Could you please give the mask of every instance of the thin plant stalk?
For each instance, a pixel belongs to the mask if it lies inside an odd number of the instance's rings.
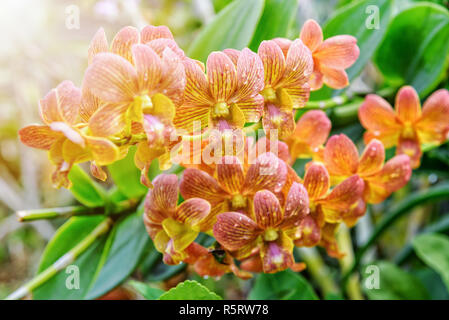
[[[347,272],[351,267],[354,262],[354,252],[351,240],[351,236],[349,230],[346,225],[342,224],[337,234],[337,239],[338,245],[341,250],[345,255],[339,261],[341,269],[343,273]],[[348,279],[345,290],[346,290],[348,297],[352,300],[363,300],[364,298],[360,288],[359,274],[352,274]]]
[[[42,209],[24,210],[17,211],[16,214],[20,222],[25,222],[44,219],[53,219],[57,218],[87,215],[114,214],[120,213],[128,210],[134,208],[137,204],[137,200],[133,199],[128,199],[114,204],[110,210],[108,207],[98,207],[92,208],[81,206],[72,206]]]
[[[318,252],[316,248],[296,248],[301,257],[302,261],[306,263],[307,267],[307,271],[321,289],[324,297],[328,294],[338,294],[339,290],[336,283],[333,279],[329,268],[324,262],[322,258]]]

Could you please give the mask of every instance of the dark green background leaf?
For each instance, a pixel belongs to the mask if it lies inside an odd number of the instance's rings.
[[[265,40],[270,40],[277,37],[287,37],[290,25],[292,24],[296,15],[298,6],[298,0],[265,0],[265,7],[251,42],[249,48],[256,52],[261,42]]]
[[[125,280],[134,270],[139,262],[143,253],[150,242],[150,238],[145,229],[142,219],[142,209],[137,212],[132,214],[117,222],[110,235],[112,242],[105,262],[95,282],[86,297],[86,299],[94,299],[108,292]]]
[[[441,234],[423,234],[416,237],[413,241],[413,245],[416,253],[425,263],[436,271],[442,278],[449,291],[449,237]]]
[[[188,53],[189,57],[195,59],[205,62],[209,54],[213,51],[219,51],[227,48],[242,49],[249,44],[253,35],[263,10],[264,4],[264,0],[235,0],[219,13],[212,22],[205,26],[189,48]]]
[[[375,61],[379,69],[390,84],[397,87],[405,84],[412,85],[422,97],[431,92],[438,84],[447,66],[447,59],[449,52],[449,15],[448,10],[438,5],[427,3],[419,3],[397,15],[389,27],[385,38],[376,54]]]
[[[364,272],[362,273],[364,278],[362,284],[364,293],[372,300],[406,300],[429,299],[429,294],[420,280],[411,274],[404,271],[395,265],[385,261],[381,261],[370,264],[379,268],[379,289],[372,288],[368,285],[370,278],[377,275],[373,272],[366,272],[368,265],[363,268]]]

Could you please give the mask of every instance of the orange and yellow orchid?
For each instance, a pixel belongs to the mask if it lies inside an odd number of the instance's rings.
[[[372,94],[368,95],[359,110],[359,118],[361,123],[367,130],[364,137],[366,143],[375,138],[381,141],[387,149],[396,145],[396,154],[405,154],[409,156],[411,161],[411,165],[413,169],[419,167],[422,154],[421,144],[428,144],[439,145],[448,139],[449,127],[449,90],[442,89],[435,92],[426,100],[422,109],[418,95],[413,87],[409,86],[403,86],[396,95],[395,107],[394,111],[389,103],[379,96]]]
[[[272,153],[268,152],[257,157],[255,163],[246,168],[236,156],[224,156],[216,166],[215,174],[212,176],[205,172],[197,169],[185,169],[180,185],[181,194],[186,200],[195,197],[202,198],[210,202],[212,207],[211,214],[205,224],[205,229],[211,229],[216,220],[216,214],[230,210],[243,212],[249,215],[252,215],[251,201],[257,191],[265,189],[275,192],[279,192],[282,188],[286,180],[287,170],[285,163]]]
[[[194,122],[198,122],[200,128],[215,128],[221,131],[229,129],[243,128],[245,122],[258,122],[263,112],[263,98],[259,93],[263,88],[264,74],[262,62],[257,54],[246,48],[234,55],[224,52],[212,52],[207,59],[206,68],[207,74],[204,73],[204,69],[197,61],[189,60],[184,61],[186,76],[186,82],[183,105],[177,108],[174,123],[176,127],[190,133],[194,132]]]
[[[167,154],[171,142],[170,137],[174,131],[172,123],[175,113],[175,105],[181,104],[185,82],[185,76],[183,64],[183,53],[176,45],[173,40],[167,38],[153,39],[166,33],[151,27],[140,36],[137,30],[133,28],[121,32],[122,36],[117,35],[122,44],[116,46],[120,55],[108,52],[96,52],[83,80],[93,96],[100,100],[104,104],[94,112],[89,121],[89,129],[95,136],[106,137],[120,135],[126,137],[133,133],[133,129],[137,128],[137,132],[143,131],[148,139],[139,143],[135,158],[135,163],[142,171],[142,181],[147,187],[151,185],[147,176],[147,171],[153,159]],[[161,166],[164,170],[170,165],[167,161],[161,161]],[[144,44],[138,44],[140,37],[147,40],[154,39]],[[115,48],[114,41],[111,49]],[[164,159],[169,160],[167,155]]]
[[[312,52],[314,69],[309,83],[312,90],[318,90],[325,84],[330,87],[336,89],[341,89],[347,86],[349,82],[345,69],[349,68],[359,57],[360,51],[357,45],[357,39],[349,35],[339,35],[331,37],[323,41],[323,33],[319,24],[315,21],[311,19],[305,22],[300,33],[300,38],[303,42]]]
[[[322,154],[323,146],[329,135],[331,128],[331,122],[325,113],[320,110],[312,110],[305,113],[297,122],[295,130],[292,135],[286,139],[286,143],[288,144],[291,156],[291,160],[292,164],[297,158],[311,158],[316,161],[322,160]]]
[[[55,88],[50,91],[39,103],[40,112],[41,118],[45,125],[30,125],[23,128],[19,131],[19,136],[22,142],[28,146],[48,151],[50,160],[57,167],[52,176],[52,180],[55,186],[69,188],[71,184],[68,178],[68,174],[72,166],[77,163],[92,160],[91,170],[94,175],[103,180],[106,178],[99,166],[110,164],[117,160],[120,155],[119,148],[113,143],[105,138],[88,135],[86,124],[82,122],[79,114],[79,110],[81,102],[81,91],[70,81],[64,81]]]
[[[394,157],[384,164],[385,156],[385,152],[383,144],[377,139],[371,140],[365,148],[360,158],[356,147],[352,141],[344,134],[340,134],[331,137],[328,141],[324,150],[324,163],[333,180],[336,182],[356,174],[363,179],[365,186],[363,200],[368,203],[379,203],[383,201],[393,192],[401,188],[407,184],[411,176],[411,170],[410,161],[408,157],[404,155],[399,155]]]
[[[214,236],[221,245],[228,250],[234,252],[238,260],[247,257],[257,250],[262,262],[263,272],[268,273],[273,273],[281,271],[294,266],[295,262],[293,255],[294,241],[299,235],[298,230],[300,224],[309,211],[308,199],[307,192],[303,185],[294,182],[288,194],[284,209],[280,203],[276,196],[271,192],[267,190],[263,190],[259,191],[255,194],[253,202],[254,210],[254,219],[251,218],[244,214],[237,212],[226,212],[218,215],[213,231]]]
[[[178,177],[173,174],[161,174],[154,179],[154,188],[149,190],[145,202],[145,209],[143,217],[146,229],[153,241],[156,249],[160,252],[164,254],[164,262],[167,264],[177,264],[187,258],[189,255],[186,249],[193,244],[200,231],[203,231],[201,225],[210,213],[210,204],[205,200],[197,198],[189,199],[177,206],[178,194]]]
[[[92,39],[88,51],[88,64],[90,65],[93,61],[94,57],[99,53],[110,52],[121,56],[133,64],[133,56],[131,48],[135,44],[148,44],[160,55],[166,47],[170,48],[181,57],[184,57],[184,53],[177,45],[169,28],[165,26],[155,26],[147,25],[140,31],[134,27],[128,26],[123,28],[116,34],[111,43],[111,45],[109,45],[104,29],[100,28],[96,33]]]
[[[271,130],[276,130],[280,139],[287,137],[292,133],[295,127],[293,109],[303,107],[309,98],[310,90],[308,82],[313,69],[313,63],[312,56],[309,49],[303,44],[301,40],[297,39],[291,43],[285,55],[277,40],[264,41],[259,45],[258,54],[263,62],[264,70],[264,88],[261,93],[264,98],[265,104],[263,122],[263,127],[268,136]]]
[[[364,182],[358,175],[353,175],[343,181],[330,190],[331,184],[331,180],[328,172],[325,166],[320,163],[311,163],[306,169],[304,180],[304,185],[309,195],[310,211],[310,219],[305,219],[300,227],[301,231],[301,237],[296,240],[296,245],[301,246],[313,246],[318,244],[321,240],[323,236],[322,228],[327,224],[337,224],[344,221],[346,215],[356,208],[363,194],[364,188]],[[329,255],[334,256],[339,256],[338,252],[326,243],[326,249],[333,249],[328,251]]]

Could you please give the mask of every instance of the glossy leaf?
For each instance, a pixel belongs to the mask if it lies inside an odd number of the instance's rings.
[[[111,244],[104,264],[86,298],[89,299],[94,299],[108,292],[125,280],[134,270],[138,264],[146,247],[150,244],[150,239],[144,227],[142,220],[142,209],[137,212],[132,214],[117,222],[110,234]]]
[[[264,0],[235,0],[221,11],[214,19],[214,20],[204,27],[189,48],[188,53],[189,57],[195,59],[205,62],[209,54],[213,51],[219,51],[227,48],[242,49],[249,44],[253,36],[263,10],[264,4]]]
[[[428,3],[419,3],[397,15],[389,27],[385,38],[376,54],[375,61],[379,69],[391,85],[397,87],[405,84],[413,86],[422,98],[435,89],[442,77],[447,66],[449,50],[449,10],[437,5]]]
[[[188,266],[184,263],[176,265],[167,265],[162,262],[162,255],[156,251],[152,253],[150,259],[156,259],[156,255],[158,262],[156,265],[152,265],[145,276],[145,280],[153,282],[162,281],[170,278],[184,270]]]
[[[317,300],[318,298],[310,284],[301,275],[290,270],[286,270],[275,274],[259,274],[251,291],[250,291],[248,299],[255,300]]]
[[[287,37],[289,29],[294,20],[297,12],[298,4],[298,0],[265,0],[265,6],[249,48],[256,52],[260,43],[264,40],[269,40],[278,37]]]
[[[108,168],[113,180],[119,189],[123,194],[129,198],[139,198],[143,196],[147,192],[147,188],[140,183],[140,170],[138,170],[134,163],[134,155],[136,150],[135,147],[131,147],[128,152],[127,156],[123,159],[116,162],[108,166]]]
[[[449,300],[449,292],[446,287],[444,283],[441,281],[441,277],[434,270],[427,268],[423,268],[418,270],[414,270],[413,274],[419,279],[420,279],[423,284],[427,289],[429,293],[432,300]]]
[[[380,261],[366,266],[362,270],[363,278],[362,287],[366,295],[372,300],[406,300],[429,299],[430,297],[426,289],[419,279],[391,263],[384,261]]]
[[[72,182],[72,186],[70,189],[73,195],[79,202],[88,207],[102,207],[105,203],[105,190],[94,181],[92,179],[86,172],[77,165],[75,165],[71,170],[68,176],[70,181]]]
[[[168,291],[160,296],[158,300],[222,300],[222,298],[213,292],[212,292],[204,286],[195,281],[190,280],[186,280]]]
[[[437,272],[441,277],[449,291],[449,237],[441,234],[424,234],[417,237],[413,240],[413,246],[417,255],[429,266]]]
[[[33,299],[84,299],[88,290],[95,278],[96,272],[99,266],[106,242],[106,236],[102,236],[94,241],[70,266],[77,266],[79,273],[79,290],[66,285],[68,280],[70,282],[69,276],[74,276],[77,271],[74,269],[66,268],[66,272],[62,270],[48,281],[33,291]],[[62,256],[74,247],[100,224],[106,218],[102,216],[92,216],[90,217],[74,217],[67,221],[57,232],[47,246],[41,259],[38,271],[40,273],[55,262]]]

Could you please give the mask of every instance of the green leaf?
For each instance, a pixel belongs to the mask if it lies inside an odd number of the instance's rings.
[[[449,293],[445,285],[438,274],[433,270],[429,268],[425,267],[417,270],[412,270],[414,275],[421,281],[426,288],[430,295],[430,300],[449,300]]]
[[[253,288],[250,292],[248,299],[253,300],[317,300],[318,298],[310,284],[301,275],[290,270],[286,270],[275,274],[260,274],[257,278]]]
[[[59,228],[53,237],[47,245],[42,255],[37,273],[40,273],[52,264],[63,255],[70,250],[94,230],[99,224],[105,220],[105,217],[100,215],[96,215],[94,216],[79,216],[71,218]]]
[[[289,29],[296,15],[298,7],[298,0],[265,0],[265,6],[261,17],[250,45],[249,48],[256,52],[260,43],[265,40],[269,40],[278,37],[287,37]]]
[[[422,260],[429,266],[437,272],[442,278],[449,291],[449,237],[441,234],[424,234],[420,235],[413,240],[413,246],[418,257]]]
[[[150,243],[150,238],[145,229],[142,219],[142,210],[139,211],[124,218],[116,224],[110,234],[111,244],[104,264],[99,272],[98,276],[92,287],[86,297],[86,299],[93,299],[99,297],[113,289],[127,278],[134,270],[137,266],[145,249]]]
[[[204,286],[200,284],[196,281],[190,280],[186,280],[168,291],[160,296],[158,300],[222,300],[222,298],[213,292],[212,292]]]
[[[101,257],[106,243],[106,236],[102,236],[94,241],[95,242],[70,265],[78,267],[80,279],[80,289],[67,289],[66,282],[68,278],[73,273],[65,273],[63,270],[39,287],[33,291],[33,299],[83,299],[95,277],[96,271],[101,261]],[[62,256],[74,247],[98,226],[106,218],[102,216],[82,216],[69,219],[56,233],[45,249],[37,272],[40,273],[55,262]]]
[[[108,199],[113,203],[118,203],[122,201],[124,201],[128,199],[118,188],[118,187],[114,185],[114,186],[109,189],[108,192]]]
[[[147,188],[140,183],[140,178],[141,172],[137,168],[134,163],[134,155],[136,151],[136,147],[131,147],[128,152],[127,156],[123,159],[116,162],[108,166],[108,168],[113,180],[121,192],[130,199],[133,198],[139,198],[143,196],[147,192]]]
[[[176,265],[167,265],[162,262],[162,255],[156,251],[155,251],[150,258],[154,258],[157,256],[158,263],[152,267],[149,271],[148,269],[144,279],[147,281],[155,282],[159,281],[163,281],[170,278],[179,273],[186,268],[187,264],[183,263]]]
[[[105,202],[105,197],[106,191],[94,181],[90,177],[86,172],[77,165],[75,165],[70,171],[68,177],[72,183],[72,187],[70,189],[73,195],[79,202],[88,207],[99,207],[104,206]]]
[[[127,283],[145,298],[148,300],[155,300],[159,298],[165,291],[162,290],[157,288],[152,287],[144,283],[138,281],[132,280],[131,280]]]
[[[394,1],[388,0],[363,0],[348,4],[335,12],[334,16],[327,21],[323,28],[324,39],[334,36],[347,34],[357,38],[357,44],[360,49],[360,55],[356,62],[347,70],[348,77],[351,82],[360,73],[372,57],[385,35],[393,10]],[[371,12],[367,13],[368,6],[377,6],[379,11],[379,29],[367,28],[366,23],[371,21],[369,18]],[[312,93],[311,100],[320,100],[327,99],[341,92],[341,90],[336,91],[328,87]]]
[[[213,51],[219,51],[227,48],[242,49],[249,44],[254,34],[258,22],[262,13],[264,2],[263,0],[235,0],[221,11],[214,19],[214,20],[204,27],[189,48],[188,53],[189,57],[205,62],[209,54]]]
[[[422,98],[435,89],[445,72],[447,65],[449,50],[449,14],[447,10],[437,5],[428,3],[419,3],[397,15],[389,27],[385,38],[376,54],[375,61],[379,69],[391,85],[397,87],[407,84],[414,86]]]
[[[427,290],[418,278],[404,271],[395,265],[385,261],[379,261],[366,266],[364,269],[362,286],[365,294],[372,300],[412,300],[429,299],[430,297]],[[377,280],[375,277],[379,277],[378,282],[378,289],[374,286]],[[375,268],[371,270],[367,268],[374,266],[378,267],[377,272]]]

